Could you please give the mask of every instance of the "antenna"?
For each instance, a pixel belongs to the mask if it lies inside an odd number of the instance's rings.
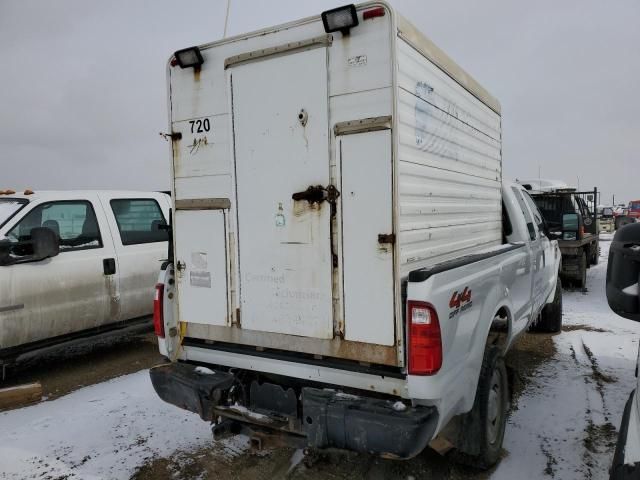
[[[227,0],[227,5],[225,19],[224,27],[223,38],[226,38],[227,36],[228,21],[229,17],[230,7],[231,0]]]

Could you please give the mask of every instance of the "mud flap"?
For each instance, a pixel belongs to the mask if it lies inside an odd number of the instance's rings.
[[[150,369],[151,381],[156,392],[161,399],[180,408],[196,413],[205,421],[213,421],[213,409],[219,403],[223,393],[233,385],[235,378],[231,373],[215,371],[209,369],[199,368],[193,365],[180,363],[159,365]]]
[[[309,446],[317,448],[338,448],[361,452],[378,454],[386,458],[409,459],[419,454],[431,440],[437,426],[438,416],[436,407],[409,407],[390,401],[343,394],[330,390],[323,390],[311,388],[303,388],[302,402],[303,406],[303,421]]]

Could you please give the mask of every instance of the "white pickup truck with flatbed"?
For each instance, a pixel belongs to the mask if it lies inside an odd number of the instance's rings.
[[[154,322],[161,352],[172,362],[151,369],[151,379],[160,398],[212,421],[215,436],[243,431],[260,440],[277,433],[293,444],[315,448],[336,447],[402,459],[416,456],[437,436],[449,441],[468,460],[485,467],[498,461],[509,400],[503,355],[528,327],[557,332],[561,324],[560,254],[556,242],[549,240],[539,211],[522,186],[502,182],[500,105],[482,86],[383,1],[334,9],[319,16],[176,52],[168,64],[173,191],[172,256],[161,272],[156,291]]]

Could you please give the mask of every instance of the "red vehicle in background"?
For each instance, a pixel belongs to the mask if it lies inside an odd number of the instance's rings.
[[[628,216],[636,219],[640,218],[640,200],[633,200],[629,202],[628,209]]]

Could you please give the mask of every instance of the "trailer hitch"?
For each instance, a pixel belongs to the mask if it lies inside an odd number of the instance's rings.
[[[340,193],[335,186],[331,185],[324,187],[320,185],[316,185],[314,186],[309,186],[306,190],[292,194],[292,199],[296,201],[305,200],[312,204],[326,201],[334,205]]]

